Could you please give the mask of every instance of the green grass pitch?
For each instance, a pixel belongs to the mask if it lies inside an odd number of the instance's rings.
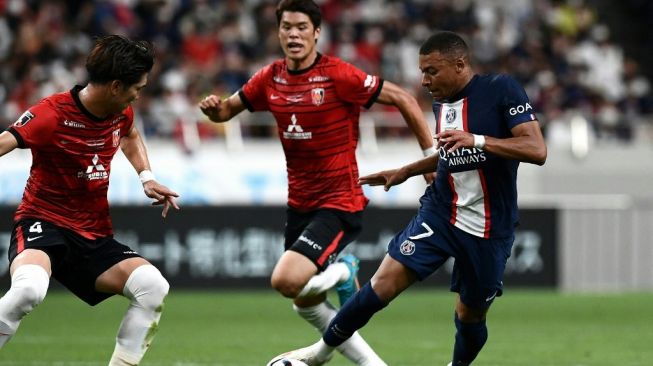
[[[653,365],[653,294],[561,294],[556,292],[508,289],[505,295],[494,303],[488,319],[490,338],[474,365],[480,366],[622,366]],[[270,289],[248,292],[198,292],[174,291],[168,297],[158,335],[140,366],[263,366],[272,357],[284,351],[309,344],[317,340],[318,334],[295,315],[288,300],[282,298]],[[67,292],[52,292],[40,306],[24,320],[17,334],[0,352],[0,366],[93,366],[106,365],[113,348],[115,334],[127,303],[126,299],[117,296],[92,309]],[[390,366],[445,366],[450,360],[454,329],[452,320],[454,295],[445,290],[409,289],[373,319],[361,332]],[[343,366],[352,364],[338,354],[329,365]]]

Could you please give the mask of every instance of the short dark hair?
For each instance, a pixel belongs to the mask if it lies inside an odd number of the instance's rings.
[[[140,81],[143,75],[147,73],[152,69],[154,62],[154,50],[152,44],[146,41],[134,41],[119,35],[110,35],[96,38],[96,44],[88,56],[86,62],[86,68],[88,72],[89,83],[105,84],[114,80],[118,80],[127,86],[132,85]]]
[[[460,57],[467,58],[469,53],[469,49],[466,43],[462,37],[456,33],[449,31],[439,31],[428,38],[421,46],[419,52],[420,55],[426,55],[436,51],[449,58],[456,58]]]
[[[306,14],[310,19],[313,24],[314,28],[319,28],[321,24],[321,12],[319,7],[314,1],[310,0],[283,0],[279,2],[276,10],[277,24],[280,25],[281,19],[284,11],[293,12],[298,12]]]

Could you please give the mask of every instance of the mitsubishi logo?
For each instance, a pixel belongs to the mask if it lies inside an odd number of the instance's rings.
[[[88,166],[85,172],[81,171],[77,173],[78,178],[84,178],[88,180],[108,179],[108,173],[103,165],[104,164],[99,163],[99,157],[96,153],[92,159],[92,165]]]
[[[94,169],[98,171],[105,171],[105,169],[103,165],[102,164],[98,164],[99,158],[97,154],[95,154],[92,160],[92,163],[93,165],[87,167],[86,174],[88,174],[92,173]]]
[[[299,140],[303,140],[312,139],[312,132],[304,132],[303,128],[297,123],[297,119],[295,113],[291,117],[291,124],[288,125],[287,131],[283,131],[283,138],[288,139]]]
[[[297,125],[297,119],[295,114],[294,113],[291,117],[291,120],[292,124],[288,126],[288,127],[287,131],[290,132],[296,131],[297,132],[303,132],[303,130],[301,126],[299,125]]]

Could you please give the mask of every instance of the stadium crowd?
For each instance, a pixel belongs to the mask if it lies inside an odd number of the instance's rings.
[[[478,72],[503,72],[512,74],[525,87],[537,112],[550,147],[568,143],[573,119],[580,116],[589,128],[593,139],[629,142],[639,137],[637,131],[652,125],[653,105],[649,83],[636,60],[625,54],[623,47],[612,40],[610,31],[592,6],[585,0],[487,0],[483,1],[465,0],[321,0],[324,19],[318,47],[322,52],[336,55],[370,73],[379,75],[413,91],[427,114],[431,109],[431,99],[421,86],[417,58],[419,44],[435,29],[447,29],[466,35],[474,54],[473,64]],[[157,51],[157,62],[137,107],[144,134],[149,137],[174,138],[189,130],[207,140],[225,134],[223,129],[206,121],[195,104],[208,93],[231,95],[260,67],[281,56],[277,38],[275,12],[276,0],[0,0],[0,126],[9,126],[28,107],[46,95],[67,89],[85,80],[84,58],[95,36],[115,33],[152,41]],[[411,132],[402,126],[399,115],[377,106],[371,109],[381,137],[408,136]],[[273,119],[267,114],[247,114],[240,118],[245,136],[266,138],[277,135]]]

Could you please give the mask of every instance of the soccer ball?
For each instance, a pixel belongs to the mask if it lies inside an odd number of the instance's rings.
[[[307,364],[301,361],[293,359],[285,358],[281,358],[279,359],[275,359],[270,362],[267,366],[308,366]]]

